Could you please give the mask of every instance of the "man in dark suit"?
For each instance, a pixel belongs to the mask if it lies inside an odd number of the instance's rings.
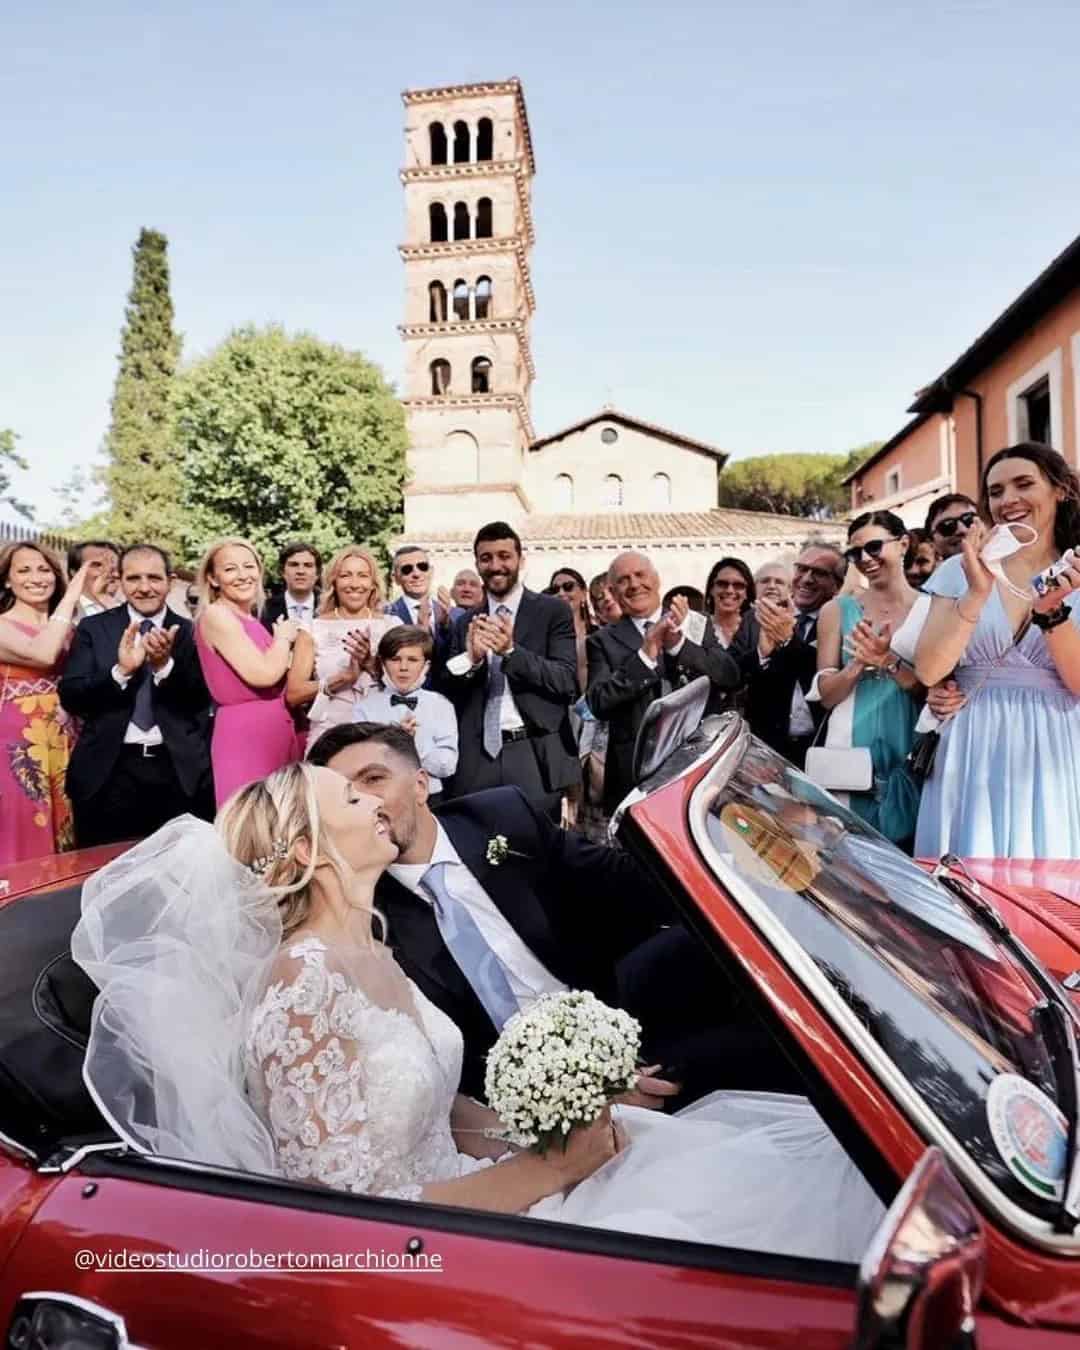
[[[793,614],[763,598],[756,602],[760,631],[756,646],[736,653],[747,688],[746,716],[753,732],[801,769],[825,712],[820,703],[806,700],[817,670],[817,620],[821,609],[842,586],[847,565],[841,552],[832,545],[811,543],[802,549],[795,563],[792,588]]]
[[[523,559],[521,540],[509,524],[494,521],[477,532],[473,555],[486,592],[483,605],[460,616],[451,629],[449,655],[439,688],[454,703],[459,719],[459,766],[446,795],[457,795],[503,785],[517,786],[533,804],[548,812],[557,811],[562,791],[580,782],[580,768],[568,711],[578,696],[575,637],[570,609],[557,600],[525,590],[520,580]]]
[[[661,610],[659,573],[644,554],[627,551],[615,559],[608,572],[610,587],[623,612],[623,618],[598,630],[587,639],[588,684],[587,701],[592,714],[610,727],[604,775],[604,808],[610,815],[634,785],[632,768],[634,745],[639,728],[649,705],[687,677],[708,676],[717,692],[733,689],[741,683],[737,662],[721,647],[707,619],[699,623],[700,641],[694,641],[685,631],[689,607],[684,596],[675,595],[669,611]]]
[[[191,622],[166,606],[172,570],[167,555],[155,546],[139,545],[124,550],[119,564],[125,605],[81,620],[59,687],[61,704],[84,723],[68,768],[67,791],[72,802],[76,840],[80,848],[149,835],[167,821],[187,811],[211,820],[213,801],[209,746],[210,699],[200,668]]]
[[[425,628],[431,634],[434,647],[430,671],[424,688],[435,688],[448,653],[451,621],[454,609],[448,592],[432,593],[433,575],[430,557],[425,549],[407,543],[396,550],[391,561],[392,578],[403,593],[385,608],[385,612],[400,619],[403,624]]]
[[[309,631],[318,609],[319,585],[322,563],[321,557],[317,549],[303,541],[294,541],[281,550],[278,561],[283,590],[271,595],[264,604],[260,620],[271,634],[277,621],[281,616],[291,619]]]
[[[434,815],[428,806],[427,779],[419,764],[413,739],[398,727],[363,722],[332,727],[311,747],[310,763],[328,766],[382,801],[399,855],[375,888],[375,904],[387,923],[387,940],[399,963],[422,991],[458,1025],[465,1041],[461,1091],[483,1098],[484,1061],[505,1018],[546,992],[585,987],[609,1003],[619,1001],[619,962],[655,941],[661,946],[664,969],[676,972],[677,985],[649,993],[677,1007],[688,994],[687,966],[695,960],[679,943],[693,941],[681,930],[659,928],[670,915],[662,898],[628,854],[589,843],[580,835],[558,829],[515,788],[500,787],[448,802]],[[678,1088],[654,1076],[661,1066],[655,1063],[638,1083],[637,1104],[657,1107]],[[716,1002],[716,970],[706,967],[706,978],[696,980]],[[634,980],[648,986],[648,965],[637,960]],[[679,1058],[664,1041],[664,1060]]]

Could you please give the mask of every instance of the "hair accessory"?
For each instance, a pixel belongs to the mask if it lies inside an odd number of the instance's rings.
[[[264,877],[274,864],[284,859],[289,852],[289,845],[283,837],[275,841],[273,850],[269,855],[258,857],[247,864],[248,870],[258,877]]]

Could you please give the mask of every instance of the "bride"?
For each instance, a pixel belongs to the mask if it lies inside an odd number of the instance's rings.
[[[379,937],[383,923],[372,902],[376,881],[397,855],[379,802],[330,769],[293,763],[232,796],[212,827],[187,816],[171,823],[88,880],[71,952],[98,986],[84,1073],[90,1092],[119,1135],[137,1150],[307,1181],[352,1192],[448,1204],[793,1255],[858,1261],[884,1209],[805,1098],[760,1093],[718,1092],[673,1117],[619,1105],[546,1156],[507,1150],[495,1112],[457,1092],[463,1045],[458,1028],[409,981]]]

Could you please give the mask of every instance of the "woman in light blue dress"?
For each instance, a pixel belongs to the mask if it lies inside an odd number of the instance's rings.
[[[977,522],[966,537],[963,553],[945,562],[925,584],[934,599],[916,651],[916,671],[928,686],[955,672],[968,704],[945,724],[933,771],[924,786],[916,838],[916,855],[935,858],[948,851],[967,857],[1026,858],[1080,858],[1080,606],[1074,593],[1080,588],[1080,567],[1063,572],[1059,588],[1039,597],[1030,581],[1080,540],[1080,481],[1062,457],[1048,447],[1027,442],[997,452],[986,465],[981,492],[981,513],[996,525],[1022,525],[1036,531],[1036,539],[1003,560],[1004,582],[980,558],[989,531]]]
[[[890,649],[891,636],[900,628],[918,597],[903,573],[909,540],[902,520],[886,510],[862,514],[849,525],[846,558],[869,584],[859,597],[842,593],[822,609],[818,625],[818,675],[813,693],[830,712],[825,745],[831,748],[867,748],[873,764],[873,785],[871,791],[850,793],[848,805],[862,819],[898,844],[910,846],[915,827],[919,791],[903,767],[913,744],[923,691],[914,675]]]

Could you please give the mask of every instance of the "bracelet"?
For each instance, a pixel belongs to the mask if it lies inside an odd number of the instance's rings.
[[[70,617],[66,617],[59,614],[52,614],[47,622],[64,624],[66,626],[75,626],[75,620]]]
[[[1053,629],[1068,621],[1071,614],[1071,607],[1064,602],[1055,609],[1046,613],[1032,612],[1031,620],[1034,626],[1045,632]]]

